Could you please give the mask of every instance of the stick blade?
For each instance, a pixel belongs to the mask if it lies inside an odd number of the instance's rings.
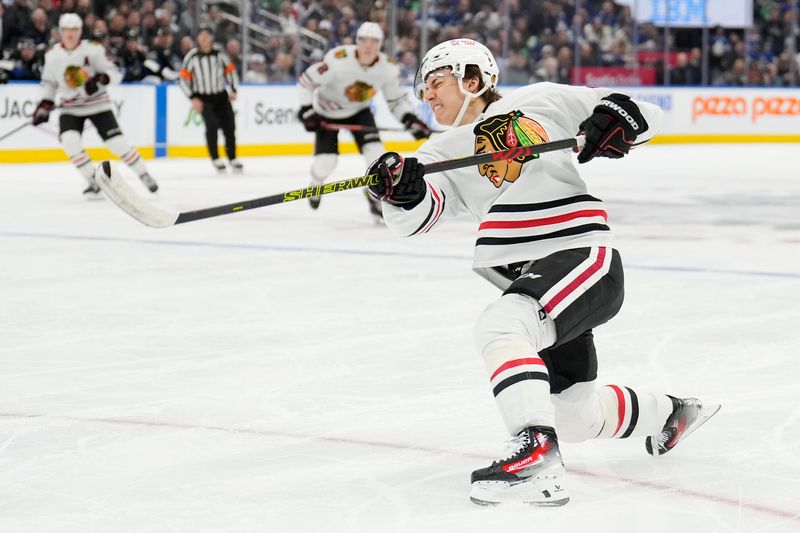
[[[115,164],[109,161],[103,161],[95,170],[95,180],[106,195],[110,199],[119,207],[135,219],[145,225],[156,228],[161,228],[173,226],[178,218],[179,213],[164,208],[138,194],[125,180],[121,173],[115,168]]]

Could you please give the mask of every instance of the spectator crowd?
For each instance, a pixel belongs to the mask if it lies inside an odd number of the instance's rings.
[[[245,55],[240,39],[242,31],[233,19],[238,16],[238,1],[206,1],[199,8],[193,0],[0,0],[0,80],[39,80],[45,51],[58,40],[57,23],[60,13],[75,12],[84,20],[84,38],[100,41],[123,72],[125,81],[159,81],[173,78],[187,52],[195,45],[194,35],[199,25],[212,27],[217,45],[224,49],[236,65],[242,81],[258,83],[293,83],[308,63],[318,60],[327,49],[354,42],[355,30],[364,19],[380,23],[389,35],[387,0],[371,2],[343,0],[255,0],[248,18],[265,31],[252,31],[249,35],[251,49]],[[397,0],[397,34],[393,47],[403,83],[412,84],[425,36],[429,47],[448,39],[467,37],[485,43],[498,58],[503,84],[519,85],[538,81],[571,82],[575,67],[654,67],[657,84],[698,85],[702,83],[703,33],[700,29],[672,29],[668,35],[670,52],[665,54],[665,30],[650,24],[634,24],[629,8],[609,0],[583,0],[577,10],[575,0],[428,0],[428,19],[421,19],[420,0]],[[795,26],[789,0],[754,0],[754,26],[746,29],[711,28],[708,34],[708,83],[718,85],[788,86],[792,84],[792,62],[800,61],[800,33]]]

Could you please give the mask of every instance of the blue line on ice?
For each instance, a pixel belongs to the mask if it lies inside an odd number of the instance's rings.
[[[0,236],[12,238],[32,238],[97,242],[113,242],[167,246],[178,246],[282,252],[313,253],[340,255],[382,256],[392,257],[470,261],[472,256],[453,254],[442,254],[377,250],[344,249],[264,244],[229,243],[200,241],[179,241],[102,236],[46,234],[19,232],[0,232]],[[625,269],[684,273],[717,274],[796,279],[800,279],[800,273],[706,268],[697,267],[637,265],[625,264]]]

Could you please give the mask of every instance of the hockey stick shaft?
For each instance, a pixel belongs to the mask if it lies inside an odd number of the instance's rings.
[[[179,224],[212,217],[293,201],[331,193],[378,184],[378,176],[374,174],[333,182],[312,187],[303,188],[265,197],[224,205],[180,213],[173,224]]]
[[[32,122],[28,121],[13,129],[1,136],[0,137],[0,142],[28,126],[32,124]]]
[[[306,198],[339,192],[378,184],[378,178],[377,174],[372,174],[305,188],[298,189],[279,194],[236,203],[180,213],[173,224],[178,224],[267,206],[281,203],[285,203]],[[549,152],[579,147],[583,145],[583,136],[500,151],[473,155],[461,158],[425,164],[426,174],[458,169],[482,164],[494,161],[501,161]]]
[[[354,124],[343,124],[323,122],[320,124],[323,129],[335,131],[341,130],[345,130],[353,132],[406,132],[405,128],[397,128],[393,127],[389,128],[385,127],[370,126]]]
[[[321,125],[323,129],[336,131],[341,130],[345,130],[353,132],[407,132],[407,129],[399,127],[377,127],[354,124],[343,124],[324,122]],[[431,133],[441,133],[446,130],[432,130]]]
[[[112,171],[110,162],[105,161],[98,168],[94,178],[109,198],[131,216],[146,225],[161,228],[208,218],[220,216],[277,204],[379,184],[379,175],[374,174],[298,189],[274,195],[192,211],[178,212],[162,207],[141,197],[122,179]],[[573,138],[499,151],[473,155],[456,159],[430,163],[425,165],[427,174],[479,165],[495,161],[502,161],[560,150],[583,147],[584,139],[581,135]]]

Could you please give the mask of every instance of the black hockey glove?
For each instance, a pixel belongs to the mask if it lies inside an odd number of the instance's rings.
[[[108,85],[110,82],[110,77],[106,74],[96,74],[87,80],[86,81],[84,87],[87,94],[91,96],[98,91],[101,85]]]
[[[312,105],[307,105],[300,108],[297,115],[298,120],[303,123],[304,128],[309,132],[314,132],[320,129],[321,125],[322,119],[313,109]]]
[[[370,193],[375,197],[381,200],[406,209],[411,209],[420,203],[425,196],[426,190],[426,183],[423,177],[425,173],[425,166],[418,162],[416,158],[405,158],[394,152],[389,152],[384,154],[371,164],[367,172],[368,175],[377,174],[379,178],[378,184],[369,186]]]
[[[420,119],[415,115],[411,113],[406,113],[402,118],[402,122],[409,133],[417,140],[425,139],[429,138],[432,132],[430,128]]]
[[[648,130],[648,125],[635,103],[626,95],[615,93],[601,99],[600,103],[593,109],[593,114],[581,123],[579,134],[586,136],[586,143],[578,158],[578,163],[585,163],[596,157],[620,158],[629,153],[630,149],[634,144],[637,137]]]
[[[40,124],[48,122],[51,111],[54,109],[55,105],[53,101],[49,100],[41,100],[34,111],[32,121],[32,125],[36,126]]]

